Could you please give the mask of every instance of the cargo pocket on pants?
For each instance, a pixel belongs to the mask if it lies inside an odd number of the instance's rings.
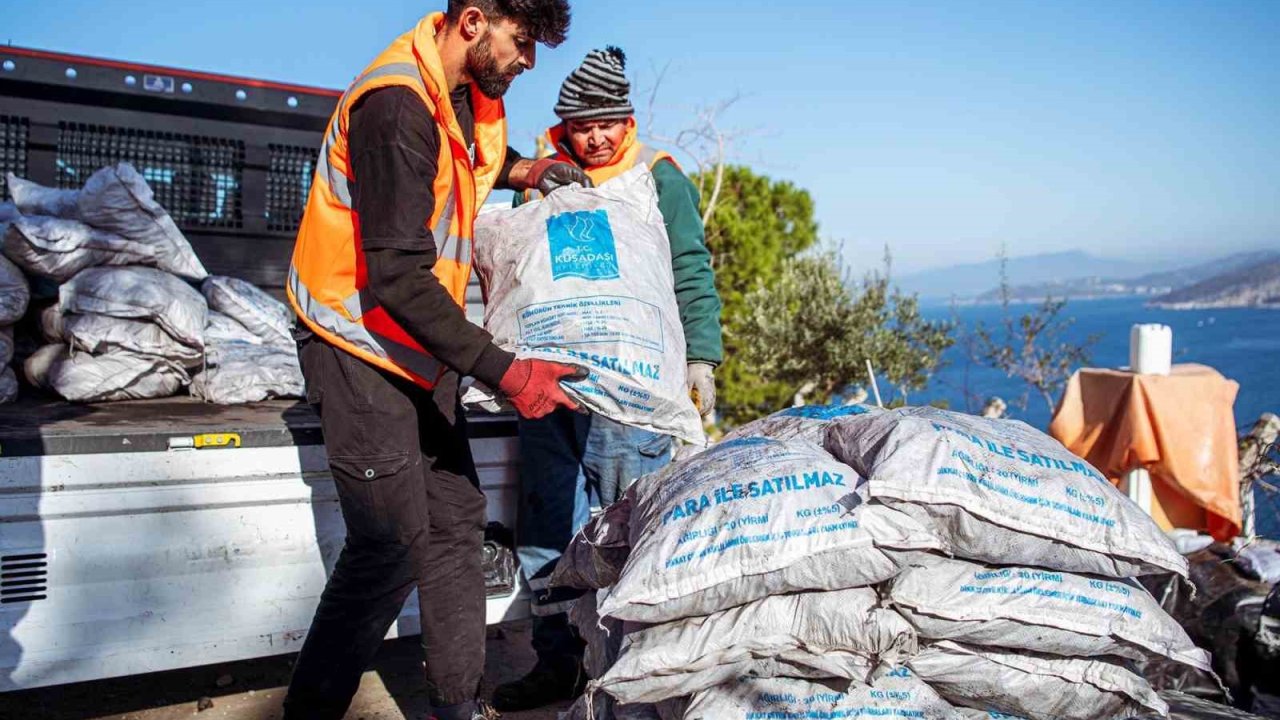
[[[421,462],[410,462],[408,452],[354,456],[334,456],[329,458],[330,469],[337,489],[349,539],[407,544],[416,534],[427,526],[425,487],[421,477]]]

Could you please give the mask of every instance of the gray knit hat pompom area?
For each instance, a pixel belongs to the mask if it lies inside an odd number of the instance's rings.
[[[569,75],[562,85],[554,113],[563,120],[578,120],[620,118],[634,115],[634,109],[629,98],[631,86],[625,75],[625,55],[621,49],[611,46],[603,50],[594,50],[588,53],[582,64]]]

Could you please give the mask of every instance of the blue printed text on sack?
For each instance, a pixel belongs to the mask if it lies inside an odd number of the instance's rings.
[[[827,487],[846,487],[844,474],[828,471],[817,470],[800,474],[794,474],[745,483],[735,483],[715,489],[712,493],[685,499],[663,514],[662,525],[673,521],[687,519],[711,507],[727,503],[749,499],[755,499],[779,493],[811,491]]]
[[[932,426],[936,432],[957,435],[973,443],[986,452],[1022,462],[1027,465],[1077,473],[1104,482],[1108,482],[1086,462],[1074,459],[1069,461],[1020,449],[985,438],[962,429],[953,427],[933,421]]]

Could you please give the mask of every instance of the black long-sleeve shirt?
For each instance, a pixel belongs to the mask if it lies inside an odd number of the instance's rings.
[[[407,88],[391,87],[377,90],[364,97],[351,111],[348,141],[353,176],[352,199],[358,220],[371,293],[388,314],[431,354],[460,375],[471,375],[495,389],[514,357],[493,344],[491,335],[468,321],[465,314],[431,272],[437,256],[436,241],[428,225],[435,204],[434,190],[440,139],[435,120],[415,94]],[[474,142],[474,119],[468,86],[461,86],[452,96],[453,107],[468,145]],[[508,148],[507,159],[498,178],[498,187],[506,187],[511,168],[520,156]]]

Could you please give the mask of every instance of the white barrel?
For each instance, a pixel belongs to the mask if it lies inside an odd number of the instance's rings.
[[[1167,375],[1171,372],[1172,358],[1172,332],[1170,327],[1160,324],[1136,324],[1131,327],[1130,342],[1130,368],[1134,373],[1143,374]]]

